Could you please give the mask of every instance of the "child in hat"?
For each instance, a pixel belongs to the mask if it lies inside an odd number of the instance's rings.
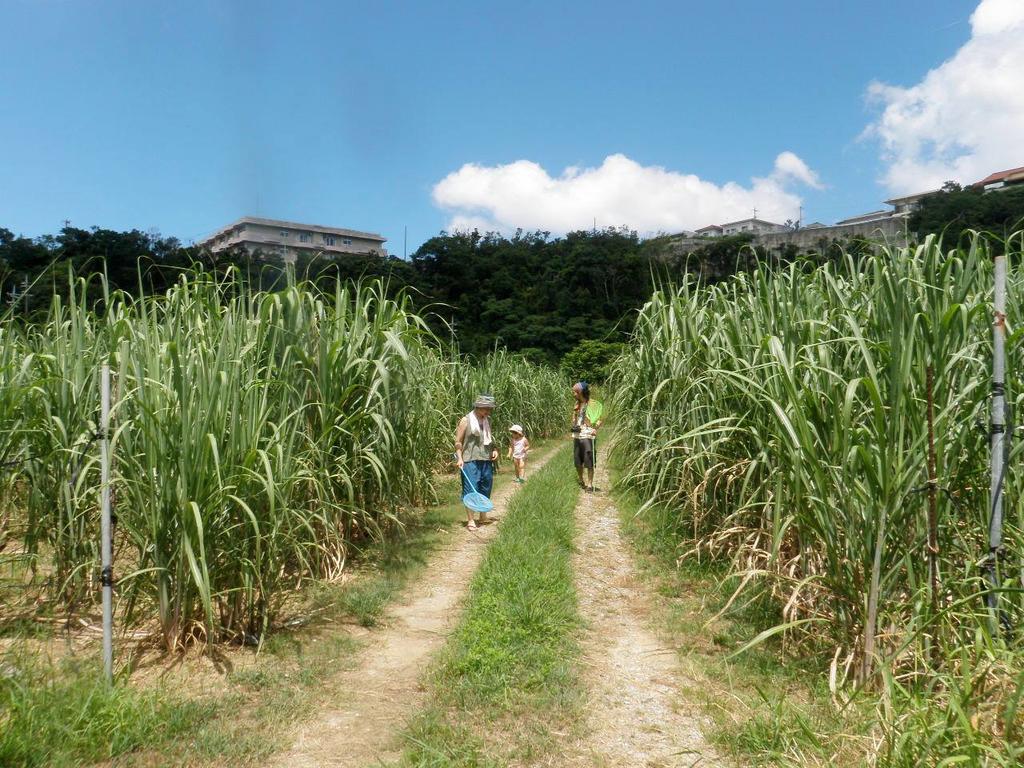
[[[523,427],[515,423],[510,429],[511,437],[508,454],[513,460],[516,475],[515,482],[520,484],[525,482],[525,463],[529,448],[529,442],[524,433]]]

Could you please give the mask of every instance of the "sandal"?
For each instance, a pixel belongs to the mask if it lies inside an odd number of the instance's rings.
[[[475,530],[477,529],[477,525],[474,521],[470,520],[467,524],[467,529],[470,530]]]

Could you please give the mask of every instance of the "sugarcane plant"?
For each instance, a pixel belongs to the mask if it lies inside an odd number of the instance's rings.
[[[624,480],[645,498],[675,510],[680,551],[729,563],[742,593],[767,592],[776,607],[778,628],[793,647],[819,654],[832,665],[832,679],[875,688],[924,674],[934,677],[958,669],[958,649],[978,649],[978,632],[992,639],[995,595],[1006,628],[1021,624],[1024,551],[1019,441],[1006,454],[993,433],[991,467],[985,438],[975,427],[988,409],[988,374],[994,343],[988,324],[993,298],[994,254],[1006,269],[1007,296],[1017,297],[1024,282],[1020,234],[1005,242],[978,235],[961,247],[948,248],[935,236],[909,248],[884,247],[860,256],[761,265],[718,284],[689,283],[659,289],[639,314],[633,339],[617,362],[613,376],[618,455],[625,468]],[[1006,395],[1010,404],[1019,401],[1024,352],[1011,331],[1007,344]],[[1011,329],[1020,304],[1012,300],[996,313]],[[997,494],[990,469],[1005,470]],[[990,404],[997,431],[1001,413],[996,399]],[[1004,632],[1000,648],[1017,635]]]
[[[113,371],[109,436],[119,627],[155,625],[166,647],[263,637],[298,589],[311,581],[338,577],[354,547],[399,530],[414,507],[433,501],[435,473],[447,470],[452,430],[478,390],[485,387],[503,401],[502,413],[531,425],[538,435],[560,429],[570,394],[558,375],[500,351],[476,363],[438,341],[404,296],[390,299],[382,282],[339,283],[330,291],[292,280],[279,291],[258,291],[230,271],[225,274],[187,273],[164,295],[139,299],[105,291],[102,275],[73,282],[67,303],[55,296],[48,314],[31,322],[0,321],[0,568],[12,576],[8,618],[18,609],[87,612],[99,595],[99,372],[105,363]],[[89,305],[87,295],[104,297],[99,305]]]

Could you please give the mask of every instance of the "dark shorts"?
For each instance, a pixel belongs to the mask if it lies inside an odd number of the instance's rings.
[[[593,469],[595,465],[594,439],[574,438],[574,463],[577,468]]]

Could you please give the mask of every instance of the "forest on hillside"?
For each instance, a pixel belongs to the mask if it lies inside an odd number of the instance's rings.
[[[552,237],[547,233],[517,233],[509,238],[495,233],[443,233],[425,242],[408,261],[393,257],[349,255],[339,258],[316,256],[301,258],[294,265],[296,276],[326,286],[337,279],[384,278],[390,294],[408,293],[417,309],[430,316],[435,331],[443,340],[455,336],[461,351],[478,357],[499,346],[518,351],[537,361],[555,363],[581,340],[621,341],[632,327],[632,313],[644,305],[657,282],[682,280],[686,265],[665,255],[659,241],[642,241],[635,232],[623,229],[606,229]],[[288,278],[278,260],[240,252],[212,255],[198,249],[182,247],[177,240],[139,231],[119,232],[99,228],[83,229],[67,226],[58,235],[29,239],[0,228],[0,302],[14,313],[28,317],[46,311],[55,296],[67,295],[70,278],[105,271],[106,287],[95,281],[87,285],[89,303],[101,308],[106,288],[134,295],[162,294],[187,270],[223,273],[234,267],[255,287],[270,289],[284,286]],[[715,260],[724,262],[714,271],[731,274],[745,241],[733,243],[730,252],[714,253]]]
[[[408,293],[416,310],[428,315],[439,338],[456,340],[461,351],[478,357],[500,346],[539,362],[556,363],[583,341],[610,344],[622,343],[632,330],[636,315],[659,285],[682,282],[694,274],[712,284],[764,261],[834,261],[845,251],[864,249],[864,242],[829,243],[816,254],[800,254],[795,248],[769,254],[752,247],[750,235],[710,238],[707,244],[685,255],[673,250],[668,236],[644,240],[627,228],[605,228],[553,236],[549,232],[520,230],[511,235],[475,232],[443,232],[425,242],[406,260],[391,256],[347,255],[337,259],[319,255],[300,258],[295,265],[296,276],[326,286],[338,279],[383,278],[390,294]],[[54,297],[68,294],[71,277],[83,277],[102,270],[107,275],[106,287],[133,295],[164,294],[188,269],[219,273],[235,268],[255,287],[270,289],[284,286],[289,278],[276,258],[239,252],[212,254],[156,233],[66,226],[57,234],[28,239],[0,226],[0,308],[27,317],[47,311]],[[997,238],[1024,219],[1024,187],[991,194],[949,183],[939,193],[926,198],[908,224],[918,237],[940,232],[951,246],[972,230],[990,231]],[[88,302],[100,309],[105,299],[100,282],[88,283]]]

